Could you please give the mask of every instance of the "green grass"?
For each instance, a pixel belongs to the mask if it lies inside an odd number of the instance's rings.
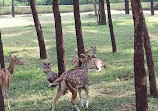
[[[92,15],[81,14],[82,24],[82,28],[85,46],[87,49],[96,44],[98,50],[97,57],[104,61],[108,67],[100,72],[89,72],[90,84],[90,98],[89,111],[110,111],[133,110],[129,108],[136,106],[135,105],[134,81],[131,73],[133,70],[133,23],[131,15],[117,14],[112,14],[115,35],[116,39],[117,47],[117,53],[112,53],[111,43],[108,25],[104,26],[98,26],[96,22],[96,18],[91,16]],[[1,27],[6,65],[7,67],[9,63],[7,57],[10,54],[14,55],[19,54],[19,58],[24,61],[24,65],[15,68],[15,72],[12,76],[10,95],[11,107],[12,111],[50,111],[56,92],[56,88],[47,88],[48,83],[46,79],[45,75],[39,65],[43,60],[39,60],[39,51],[37,39],[35,29],[32,21],[32,17],[28,15],[25,15],[14,18],[7,16],[0,16],[0,20],[9,21],[9,25]],[[76,42],[75,29],[73,18],[73,14],[62,14],[62,21],[63,33],[66,55],[67,70],[73,67],[70,62],[73,57],[76,56],[75,50],[76,46]],[[57,72],[57,64],[55,34],[54,24],[53,19],[53,14],[47,15],[40,15],[39,17],[42,24],[43,31],[48,55],[48,60],[54,63],[53,71]],[[155,62],[155,68],[157,80],[158,82],[158,41],[157,37],[158,33],[158,15],[150,16],[150,14],[145,14],[146,19],[151,39],[154,60]],[[70,100],[71,100],[71,93],[61,97],[58,102],[56,107],[56,111],[64,110],[69,111],[73,110]],[[149,107],[150,111],[154,111],[158,110],[158,100],[150,97],[148,97],[149,101]],[[22,19],[24,24],[20,25],[11,25],[17,22],[21,21]],[[77,104],[81,110],[81,107],[78,96]],[[149,86],[148,88],[148,95],[149,93]]]
[[[31,12],[30,6],[15,6],[15,13],[18,14],[30,14]],[[37,9],[38,13],[52,13],[52,6],[50,5],[46,5],[44,6],[37,6]],[[82,12],[86,12],[93,11],[93,9],[94,11],[93,4],[86,4],[84,5],[80,5],[80,11]],[[73,6],[71,5],[60,5],[60,10],[62,13],[71,12],[73,11]],[[124,7],[124,3],[111,3],[111,9],[114,10],[124,10],[125,6]],[[5,15],[7,14],[11,14],[12,10],[11,12],[12,9],[11,6],[9,7],[3,7],[5,8],[0,7],[0,15],[4,14]],[[144,2],[142,3],[143,9],[150,10],[150,2]],[[158,4],[156,1],[155,4],[155,9],[158,9]],[[105,10],[106,8],[106,3],[105,5]],[[131,7],[130,8],[131,10]]]

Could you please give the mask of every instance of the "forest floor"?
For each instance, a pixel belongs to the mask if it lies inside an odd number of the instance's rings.
[[[132,15],[126,15],[121,11],[112,11],[112,16],[117,46],[117,53],[112,53],[111,41],[110,36],[109,29],[108,25],[98,26],[97,22],[97,18],[93,14],[93,12],[83,13],[81,15],[83,36],[84,40],[84,44],[87,49],[90,49],[91,46],[96,45],[97,47],[97,57],[104,61],[107,67],[100,72],[91,71],[89,74],[90,82],[90,102],[88,111],[135,111],[135,93],[134,89],[133,66],[133,54],[134,41],[133,39],[134,33]],[[16,15],[15,19],[10,16],[0,16],[0,27],[2,32],[2,36],[6,66],[8,66],[9,62],[8,57],[10,55],[17,55],[18,53],[20,59],[24,61],[24,66],[17,66],[13,75],[12,76],[10,95],[11,111],[50,111],[53,103],[53,100],[56,94],[56,88],[48,88],[47,85],[48,83],[42,69],[39,64],[44,61],[48,61],[53,62],[54,66],[52,70],[57,73],[57,62],[56,51],[55,32],[53,14],[41,14],[39,16],[42,26],[45,40],[45,44],[47,49],[48,59],[46,60],[39,60],[39,51],[35,28],[33,22],[32,15]],[[66,56],[67,70],[73,68],[73,66],[70,61],[76,56],[75,50],[76,46],[76,42],[75,27],[74,22],[73,13],[63,13],[62,16],[62,21],[63,33],[65,48]],[[150,36],[154,60],[155,64],[155,68],[157,80],[157,87],[158,85],[158,19],[158,15],[151,16],[149,11],[145,11],[145,16]],[[69,111],[73,110],[71,103],[71,95],[69,92],[66,96],[61,96],[56,106],[56,111]],[[148,102],[150,111],[158,111],[158,99],[151,98],[149,95],[149,84],[148,87]],[[81,110],[81,107],[78,96],[77,100],[77,104]],[[146,65],[146,58],[145,60],[145,67]],[[5,111],[8,111],[7,107]]]

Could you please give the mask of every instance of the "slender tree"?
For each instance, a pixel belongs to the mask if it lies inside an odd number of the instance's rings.
[[[39,47],[40,53],[40,58],[42,59],[46,59],[47,57],[46,49],[45,46],[43,34],[42,29],[38,16],[36,8],[35,1],[34,0],[30,0],[30,4],[32,12],[33,17],[36,30],[38,38]]]
[[[14,6],[14,0],[12,0],[12,17],[15,17],[15,13]]]
[[[153,60],[151,47],[150,43],[150,39],[147,27],[146,26],[145,20],[143,21],[144,25],[143,23],[144,31],[144,45],[146,56],[148,69],[149,79],[150,91],[150,95],[156,98],[158,97],[157,91],[156,80],[155,76],[154,61]]]
[[[125,0],[125,14],[129,14],[129,0]]]
[[[151,0],[151,15],[154,15],[154,0]]]
[[[102,25],[106,25],[106,18],[104,6],[104,0],[99,0],[99,14],[98,12],[99,19],[99,23],[97,24]]]
[[[1,68],[5,68],[4,58],[3,51],[3,44],[1,38],[1,29],[0,32],[0,60]]]
[[[135,84],[136,100],[136,111],[148,111],[148,106],[147,93],[147,89],[146,84],[147,86],[146,74],[144,66],[144,49],[143,45],[144,33],[144,17],[142,8],[140,0],[131,0],[131,4],[133,16],[134,24],[134,76]]]
[[[54,14],[55,25],[56,33],[56,47],[57,53],[58,65],[59,75],[61,75],[66,69],[65,53],[64,46],[62,31],[61,18],[61,17],[59,9],[58,0],[53,0],[52,3],[53,3],[52,7]]]
[[[84,53],[84,46],[82,34],[81,22],[80,17],[79,2],[79,0],[73,0],[73,4],[74,14],[75,23],[76,35],[77,42],[78,52],[78,57],[80,57],[80,54],[83,53]],[[81,66],[81,62],[79,62],[79,66]]]
[[[92,1],[94,2],[94,8],[95,16],[97,16],[97,5],[96,0]]]
[[[116,46],[115,38],[113,28],[112,20],[111,15],[110,4],[109,0],[106,0],[107,5],[108,19],[110,32],[111,36],[112,48],[113,52],[116,52],[117,51]]]
[[[0,62],[1,68],[5,68],[4,61],[3,48],[1,37],[1,30],[0,32]],[[5,111],[4,104],[4,99],[2,95],[1,84],[0,87],[0,111]]]

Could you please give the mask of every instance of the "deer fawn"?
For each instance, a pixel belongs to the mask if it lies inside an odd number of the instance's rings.
[[[5,93],[5,87],[6,89],[6,93],[7,103],[8,109],[10,109],[9,98],[9,92],[10,88],[11,76],[12,75],[14,71],[14,67],[17,65],[23,65],[23,61],[19,60],[16,56],[12,57],[10,55],[10,63],[8,68],[6,68],[0,69],[0,80],[1,88],[3,93],[3,97]]]
[[[97,50],[96,46],[91,47],[91,50],[89,50],[85,53],[87,53],[91,51],[92,51],[92,52],[94,56],[95,57],[91,58],[90,70],[91,69],[97,69],[97,71],[101,71],[102,67],[105,68],[106,68],[106,66],[104,62],[98,58],[96,58]],[[78,57],[75,57],[72,61],[72,63],[76,66],[74,67],[79,67],[79,61]],[[78,52],[77,49],[76,52]]]
[[[82,66],[77,68],[72,69],[64,72],[61,76],[52,83],[50,83],[50,86],[54,84],[59,83],[59,87],[58,87],[56,96],[54,100],[54,104],[52,108],[52,111],[54,111],[55,107],[56,104],[62,93],[63,95],[64,93],[67,89],[72,93],[72,97],[71,102],[73,106],[76,109],[74,110],[80,111],[76,104],[77,92],[79,93],[81,105],[82,105],[82,108],[84,108],[82,95],[81,90],[83,89],[86,93],[87,96],[86,109],[88,108],[89,100],[89,91],[88,86],[89,88],[89,82],[88,73],[89,67],[91,60],[92,56],[81,54],[82,59],[81,57],[80,59],[82,63]]]
[[[52,71],[51,68],[53,65],[52,63],[43,63],[39,65],[43,68],[43,72],[44,72],[46,76],[48,81],[50,82],[48,83],[51,83],[58,78],[58,74]]]

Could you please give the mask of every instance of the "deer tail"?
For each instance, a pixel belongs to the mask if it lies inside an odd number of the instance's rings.
[[[54,83],[58,83],[62,81],[64,77],[63,73],[61,76],[54,81],[52,82]]]

